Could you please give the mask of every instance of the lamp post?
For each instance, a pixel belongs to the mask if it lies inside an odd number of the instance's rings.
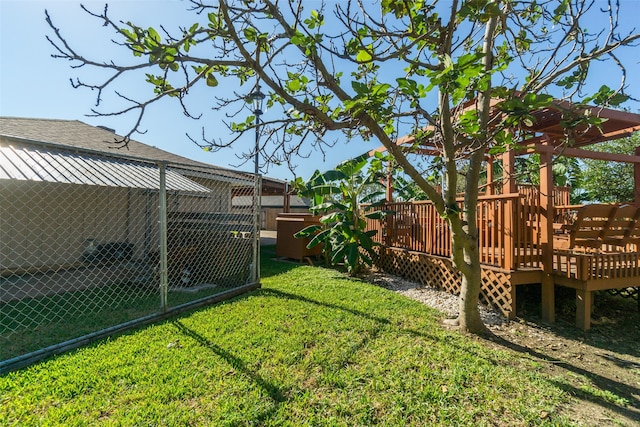
[[[259,148],[260,126],[260,117],[263,113],[262,109],[265,96],[260,90],[260,85],[256,85],[256,88],[248,95],[248,99],[252,104],[253,108],[253,112],[255,116],[255,160],[254,158],[255,166],[255,174],[258,175],[259,171]]]
[[[247,101],[252,103],[253,108],[253,112],[255,116],[255,142],[254,165],[255,179],[254,192],[254,207],[255,211],[254,222],[254,240],[253,244],[254,248],[254,256],[253,275],[254,283],[259,283],[260,279],[260,251],[259,247],[260,237],[260,206],[261,180],[259,176],[259,149],[260,127],[260,117],[263,113],[262,109],[265,96],[260,90],[259,83],[254,90],[247,96]]]

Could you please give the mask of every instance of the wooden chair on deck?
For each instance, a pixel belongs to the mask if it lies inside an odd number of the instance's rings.
[[[614,212],[605,228],[602,238],[602,244],[620,247],[626,246],[632,240],[640,240],[640,232],[638,220],[640,215],[640,210],[632,205],[626,204],[618,207]]]
[[[635,245],[635,250],[638,251],[640,250],[640,208],[637,208],[636,215],[635,213],[634,221],[626,231],[623,238],[623,245],[631,244]]]
[[[603,204],[592,204],[583,206],[577,210],[575,221],[565,229],[565,233],[554,235],[554,248],[574,250],[577,246],[584,250],[589,249],[596,250],[600,248],[603,243],[603,238],[608,225],[617,207],[613,205]]]

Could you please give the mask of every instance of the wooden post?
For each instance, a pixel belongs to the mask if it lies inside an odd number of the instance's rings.
[[[494,167],[493,163],[494,161],[494,157],[492,156],[488,156],[487,161],[487,169],[486,167],[487,172],[486,193],[486,195],[490,195],[494,194],[494,186],[493,175]]]
[[[393,170],[391,161],[388,161],[387,166],[387,172],[386,189],[386,193],[385,195],[387,202],[393,202]]]
[[[540,155],[540,197],[541,213],[540,220],[541,232],[540,236],[542,252],[543,273],[542,276],[542,319],[549,322],[555,322],[555,296],[553,274],[553,221],[554,215],[553,190],[552,153],[549,139],[545,138],[543,145],[543,149]]]
[[[504,226],[503,231],[505,236],[504,243],[505,257],[504,261],[506,269],[515,270],[513,262],[514,260],[513,254],[515,250],[514,243],[515,242],[514,235],[515,229],[514,225],[516,220],[513,200],[509,200],[505,205]],[[502,195],[517,193],[516,183],[514,178],[515,172],[515,150],[509,150],[502,155],[503,168],[502,175]]]
[[[640,207],[640,163],[634,163],[634,186],[635,202],[636,206]],[[640,157],[640,146],[635,148],[635,155]],[[640,306],[640,298],[639,300],[639,308]]]
[[[385,197],[388,203],[393,203],[393,171],[391,159],[387,162],[386,191]],[[392,234],[395,228],[394,224],[395,220],[395,215],[387,215],[384,219],[386,226],[386,237],[385,242],[386,246],[390,247],[393,241]]]
[[[515,150],[510,150],[502,154],[503,169],[502,174],[502,194],[510,194],[516,192],[516,183],[514,178],[515,172]]]
[[[290,211],[290,197],[291,195],[289,191],[289,183],[287,182],[286,181],[283,196],[283,212],[285,213],[289,213]]]
[[[516,238],[516,229],[515,225],[517,212],[516,211],[516,207],[518,203],[518,200],[510,198],[505,201],[503,216],[504,216],[504,252],[503,267],[512,271],[516,270],[515,257],[515,251],[517,250],[515,246]]]
[[[592,291],[580,290],[576,289],[576,326],[586,331],[590,329],[590,321],[592,302]]]

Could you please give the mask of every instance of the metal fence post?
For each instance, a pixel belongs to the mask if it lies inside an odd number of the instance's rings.
[[[253,200],[254,208],[254,233],[253,276],[253,283],[259,283],[260,279],[260,235],[261,203],[261,183],[262,179],[261,175],[256,174],[254,177],[255,180],[254,185],[254,196]]]
[[[159,237],[160,273],[160,286],[159,284],[161,308],[162,312],[166,312],[167,308],[168,274],[167,247],[167,206],[166,183],[166,162],[159,162],[158,165],[160,178],[159,187]]]

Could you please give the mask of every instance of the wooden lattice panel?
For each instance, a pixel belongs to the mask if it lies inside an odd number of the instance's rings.
[[[480,300],[486,304],[494,306],[504,315],[510,319],[515,314],[515,289],[511,282],[511,275],[506,272],[497,271],[483,268],[481,277],[482,283]]]
[[[430,256],[422,253],[387,248],[382,250],[378,262],[381,269],[427,286],[443,290],[454,295],[459,295],[461,284],[461,275],[453,268],[451,260],[444,258]],[[483,303],[492,305],[507,317],[513,317],[515,304],[513,288],[511,284],[511,277],[509,273],[482,268],[482,283],[480,299]]]
[[[612,289],[605,291],[614,296],[616,295],[625,298],[631,298],[637,300],[639,303],[639,309],[640,307],[640,302],[639,298],[640,294],[640,287],[629,287],[621,289]]]

